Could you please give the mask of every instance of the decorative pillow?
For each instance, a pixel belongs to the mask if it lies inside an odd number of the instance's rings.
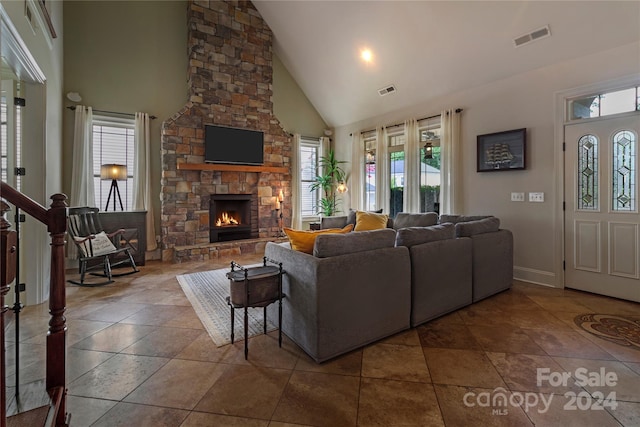
[[[313,251],[313,256],[320,258],[324,258],[384,248],[393,248],[395,244],[395,231],[387,228],[380,230],[363,231],[355,233],[335,234],[325,234],[321,235],[316,239]]]
[[[347,223],[349,224],[353,224],[355,227],[356,221],[356,210],[350,209],[347,216]],[[381,214],[384,211],[381,209],[373,211],[368,212]]]
[[[450,223],[430,226],[428,227],[407,227],[398,230],[396,236],[396,246],[403,246],[410,247],[416,245],[430,242],[455,238],[455,225]]]
[[[388,215],[384,214],[374,213],[370,212],[356,211],[356,223],[354,231],[364,231],[382,229],[386,228],[388,220]]]
[[[343,229],[336,228],[317,230],[297,230],[285,227],[284,231],[287,235],[290,241],[292,249],[309,254],[313,254],[313,249],[316,237],[321,234],[326,233],[347,233],[353,231],[353,225],[349,224],[342,228]]]
[[[101,232],[96,234],[94,238],[86,240],[85,242],[79,245],[80,251],[84,257],[91,256],[96,256],[105,255],[116,251],[116,248],[108,237],[105,232]],[[82,241],[85,237],[73,237],[76,242]]]
[[[499,218],[495,217],[490,217],[481,220],[465,222],[460,222],[455,225],[456,236],[461,237],[467,237],[479,234],[494,232],[499,230],[500,222]]]
[[[438,220],[438,214],[434,212],[420,213],[407,213],[401,212],[396,214],[393,224],[393,228],[397,230],[402,228],[411,227],[426,227],[431,226],[437,224]]]
[[[321,229],[338,228],[342,228],[348,224],[348,218],[345,214],[344,216],[334,216],[322,217],[320,221],[321,226],[320,227]]]

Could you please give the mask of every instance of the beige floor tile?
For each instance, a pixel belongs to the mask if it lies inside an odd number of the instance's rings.
[[[510,321],[508,314],[502,311],[483,309],[480,308],[475,304],[461,309],[457,312],[465,325],[469,326],[472,325],[495,326],[502,327],[500,326],[508,325],[515,326]]]
[[[459,314],[459,310],[457,310],[452,312],[431,320],[427,323],[434,325],[439,325],[460,324],[465,324],[462,318]]]
[[[157,304],[155,305],[149,305],[120,321],[120,323],[125,324],[147,325],[154,326],[159,326],[163,325],[169,321],[180,317],[183,313],[187,313],[193,310],[193,308],[175,305],[167,305]]]
[[[539,310],[539,306],[530,298],[526,295],[520,292],[515,292],[510,290],[496,294],[496,295],[481,301],[480,307],[483,309],[488,309],[492,310],[509,312],[518,311]]]
[[[283,335],[282,347],[279,347],[278,340],[278,330],[248,338],[248,360],[244,359],[244,340],[237,341],[229,346],[235,349],[235,351],[227,351],[222,355],[221,362],[227,363],[251,365],[284,369],[293,369],[299,357],[303,354],[301,350],[286,337]]]
[[[300,424],[296,424],[283,422],[276,421],[272,421],[269,423],[269,427],[312,427],[312,426]]]
[[[237,347],[228,345],[217,347],[208,333],[201,330],[199,336],[194,340],[179,353],[175,358],[183,359],[216,362],[226,358],[228,360],[235,357],[236,353],[240,351]]]
[[[227,368],[194,409],[200,412],[206,412],[269,420],[275,409],[292,372],[288,370],[241,365],[227,365]]]
[[[604,350],[576,332],[574,331],[563,331],[532,329],[523,329],[528,336],[546,352],[549,356],[572,357],[576,357],[611,360],[615,358]]]
[[[429,321],[427,324],[421,325],[416,328],[418,332],[421,345],[425,347],[442,348],[451,348],[477,350],[481,350],[481,346],[471,333],[466,325],[462,324],[443,324],[439,323],[433,324]]]
[[[173,328],[159,327],[141,339],[121,351],[121,353],[163,357],[169,358],[174,357],[178,354],[187,346],[200,336],[201,331],[196,330]]]
[[[436,396],[432,385],[428,384],[402,381],[396,381],[367,378],[363,378],[361,383],[358,410],[358,426],[379,426],[383,427],[395,425],[402,426],[444,426]]]
[[[116,323],[73,345],[74,348],[111,352],[118,352],[136,342],[157,329],[151,326],[120,324]]]
[[[105,427],[126,426],[147,427],[179,427],[189,414],[189,412],[184,410],[165,408],[127,403],[120,402],[111,409],[95,423],[90,427]]]
[[[220,427],[265,427],[269,426],[269,421],[239,417],[197,412],[191,412],[185,420],[179,427],[209,427],[213,426]]]
[[[636,347],[627,346],[602,338],[581,329],[577,333],[616,358],[617,360],[625,362],[635,362],[640,363],[640,350]]]
[[[565,312],[588,313],[592,310],[571,298],[563,296],[559,297],[553,296],[542,296],[538,295],[532,296],[530,294],[529,298],[530,298],[544,309],[553,312],[558,311]]]
[[[589,309],[589,312],[605,314],[622,315],[640,316],[640,303],[632,302],[609,297],[592,294],[584,292],[574,297],[575,300]]]
[[[433,384],[444,384],[488,388],[507,387],[500,376],[484,352],[480,351],[451,349],[423,348],[431,375]]]
[[[446,426],[480,426],[529,427],[534,426],[522,409],[518,406],[507,405],[483,406],[485,401],[483,396],[489,395],[492,401],[493,395],[500,393],[504,396],[510,397],[511,395],[508,391],[447,385],[434,385],[435,390]]]
[[[114,323],[122,320],[147,307],[147,304],[137,304],[122,302],[118,303],[114,303],[108,304],[101,308],[90,312],[83,316],[83,319]]]
[[[364,348],[362,360],[362,376],[365,377],[391,379],[406,381],[427,382],[431,382],[431,380],[423,352],[421,347],[387,344],[373,344]]]
[[[607,408],[606,410],[621,424],[626,427],[633,427],[638,425],[638,420],[640,420],[640,403],[632,402],[627,402],[617,401],[617,407],[614,409]]]
[[[571,373],[573,378],[588,383],[581,386],[595,397],[593,393],[598,392],[602,393],[605,397],[614,391],[616,395],[616,399],[623,401],[635,402],[640,403],[640,375],[622,362],[599,360],[555,357],[554,360],[562,367],[564,371]],[[607,375],[611,376],[610,385],[603,384]],[[596,383],[589,383],[590,378]],[[616,380],[612,379],[615,374]]]
[[[172,360],[162,367],[123,400],[127,402],[144,404],[190,410],[194,408],[199,401],[224,372],[227,366],[215,363],[183,360]]]
[[[172,318],[163,324],[162,326],[167,327],[171,327],[204,330],[204,326],[194,310],[192,308],[188,308],[188,309],[181,313],[180,316]]]
[[[378,342],[382,343],[389,344],[394,344],[412,346],[419,346],[421,345],[419,337],[416,328],[411,328],[411,329],[404,331],[383,339]]]
[[[537,329],[546,329],[563,330],[568,331],[574,329],[551,313],[540,309],[536,309],[534,310],[514,310],[509,312],[509,319],[510,323],[522,328]]]
[[[306,424],[316,426],[355,426],[356,422],[360,379],[350,376],[294,371],[284,391],[274,414],[271,420],[299,424]]]
[[[581,427],[589,426],[606,427],[619,427],[620,425],[611,414],[604,410],[597,410],[579,409],[575,401],[562,395],[549,395],[544,397],[551,400],[548,410],[544,411],[538,410],[530,410],[528,413],[535,425],[546,426]],[[582,399],[586,405],[594,402]]]
[[[119,355],[114,356],[69,384],[69,394],[77,396],[99,398],[114,400],[121,400],[141,384],[170,360],[164,358],[130,355]]]
[[[471,325],[467,327],[485,351],[546,355],[545,351],[528,336],[521,328],[506,326],[501,327],[491,326],[473,326]]]
[[[486,354],[511,391],[530,392],[538,392],[552,394],[562,394],[568,391],[578,392],[583,390],[583,389],[570,383],[566,387],[560,386],[552,386],[546,381],[541,381],[541,385],[538,385],[538,377],[542,378],[543,371],[539,372],[538,370],[547,370],[550,372],[563,372],[563,370],[552,357],[548,356],[522,354],[486,352]]]
[[[67,401],[67,412],[72,415],[70,427],[85,427],[90,426],[118,403],[117,401],[72,396],[68,396]]]
[[[333,374],[356,376],[360,377],[362,366],[362,358],[363,350],[359,349],[320,364],[317,363],[306,354],[301,355],[296,363],[295,370]]]
[[[89,350],[85,350],[73,348],[69,348],[67,351],[67,369],[66,373],[67,383],[71,383],[73,381],[101,364],[110,358],[114,356],[114,353],[104,352],[98,352]]]

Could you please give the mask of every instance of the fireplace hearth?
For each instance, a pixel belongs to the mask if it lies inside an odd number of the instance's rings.
[[[209,216],[210,220],[210,243],[254,238],[252,231],[252,196],[244,194],[226,194],[224,195],[211,195],[210,200]]]

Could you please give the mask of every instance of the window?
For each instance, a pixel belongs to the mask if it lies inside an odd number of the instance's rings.
[[[640,110],[640,86],[630,88],[601,94],[593,95],[572,100],[570,103],[570,114],[571,120],[577,120],[604,116]]]
[[[441,178],[440,171],[441,167],[440,124],[440,119],[438,116],[437,121],[427,122],[425,126],[420,128],[420,212],[439,212],[440,182]]]
[[[588,134],[581,137],[578,142],[578,168],[577,172],[578,196],[577,205],[579,210],[598,210],[599,206],[598,172],[599,156],[599,142],[596,136]]]
[[[627,130],[618,131],[613,137],[612,174],[613,187],[612,190],[612,210],[617,211],[634,212],[636,209],[636,189],[635,185],[636,181],[636,148],[637,142],[635,134]]]
[[[21,113],[22,115],[21,107],[14,106],[13,101],[14,96],[20,97],[20,83],[12,80],[4,80],[1,82],[0,105],[0,163],[1,175],[0,179],[12,186],[17,190],[21,192],[21,176],[15,175],[14,168],[21,166]]]
[[[390,186],[390,210],[389,215],[394,218],[398,212],[403,212],[403,202],[405,179],[405,155],[404,148],[406,139],[404,134],[389,135]]]
[[[369,135],[364,137],[365,153],[365,159],[364,164],[365,168],[364,173],[364,209],[368,211],[376,210],[376,147],[377,141],[374,133],[373,136]]]
[[[315,181],[315,179],[318,163],[320,144],[319,140],[306,139],[302,139],[300,144],[301,172],[301,191],[302,195],[301,204],[301,215],[303,218],[312,216],[317,217],[318,209],[319,189],[312,191],[311,187]]]
[[[115,164],[126,165],[127,171],[127,179],[117,182],[124,210],[131,210],[133,205],[132,201],[133,177],[135,172],[134,151],[134,120],[93,115],[93,165],[95,197],[95,203],[101,210],[120,210],[119,202],[115,203],[116,208],[114,209],[114,197],[112,193],[108,208],[107,203],[112,183],[110,180],[101,180],[101,166],[105,164]]]

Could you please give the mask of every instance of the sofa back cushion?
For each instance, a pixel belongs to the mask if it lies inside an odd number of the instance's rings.
[[[345,215],[341,216],[333,216],[321,217],[320,222],[320,229],[338,228],[342,228],[348,225],[348,217]],[[355,220],[353,224],[355,227]]]
[[[479,234],[494,232],[498,231],[500,226],[500,222],[499,218],[495,217],[490,217],[483,219],[474,221],[464,222],[460,222],[455,225],[455,231],[457,237],[467,237]]]
[[[455,224],[459,222],[466,222],[479,220],[491,217],[491,215],[454,215],[442,214],[439,218],[439,223],[453,223]]]
[[[357,232],[358,233],[336,234],[324,234],[317,236],[313,250],[313,255],[319,258],[325,258],[347,254],[361,252],[383,248],[394,247],[395,243],[395,231],[391,229],[386,228],[385,229]]]
[[[430,242],[455,238],[455,224],[450,224],[434,225],[427,227],[407,227],[398,230],[396,236],[396,246],[403,246],[410,247],[412,246]]]
[[[337,228],[318,230],[297,230],[285,227],[284,230],[288,237],[291,244],[291,249],[309,254],[313,253],[314,244],[318,236],[323,234],[342,233],[348,233],[353,230],[353,226],[349,224],[341,229]]]
[[[417,214],[400,212],[396,216],[393,223],[393,228],[397,230],[402,228],[411,227],[426,227],[431,226],[437,224],[438,220],[438,214],[434,212],[421,213]]]

